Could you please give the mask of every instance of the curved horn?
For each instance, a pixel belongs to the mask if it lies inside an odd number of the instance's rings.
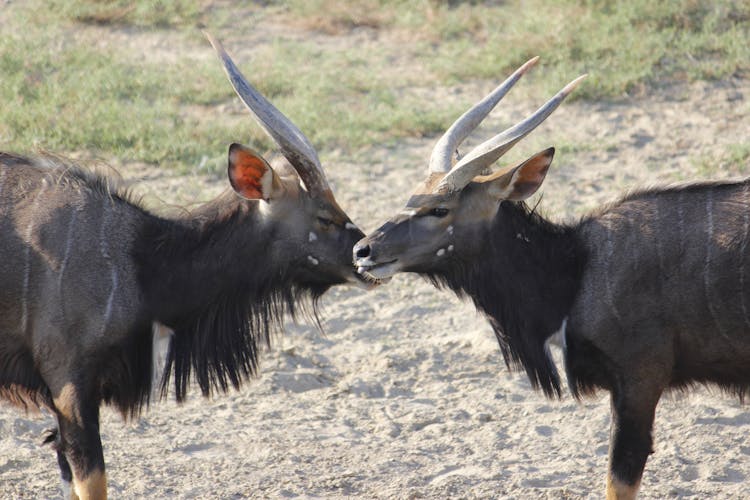
[[[518,80],[531,68],[538,62],[540,57],[536,56],[525,63],[493,91],[458,118],[437,142],[432,152],[429,163],[429,172],[445,173],[450,171],[452,166],[452,160],[454,153],[458,147],[507,93]]]
[[[206,31],[203,32],[217,53],[223,64],[226,73],[234,89],[240,98],[253,115],[258,123],[277,145],[282,153],[296,170],[309,192],[324,192],[330,189],[319,159],[315,150],[304,134],[285,116],[265,98],[246,80],[225,50],[222,44]]]
[[[544,121],[580,83],[588,75],[584,74],[568,84],[534,113],[521,122],[509,128],[478,146],[462,158],[442,180],[435,191],[450,192],[462,189],[485,168],[496,161],[519,141]]]

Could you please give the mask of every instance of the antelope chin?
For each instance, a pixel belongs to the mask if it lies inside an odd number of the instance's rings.
[[[371,290],[390,281],[390,278],[382,279],[377,278],[366,273],[361,273],[357,271],[352,273],[353,278],[348,282],[353,285],[365,290]]]
[[[357,271],[360,274],[366,275],[380,281],[388,280],[399,271],[399,265],[397,259],[395,259],[389,262],[381,263],[374,263],[368,259],[368,261],[359,263]]]

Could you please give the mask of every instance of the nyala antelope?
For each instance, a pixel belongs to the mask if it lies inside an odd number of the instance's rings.
[[[102,403],[112,404],[126,417],[136,416],[148,404],[152,387],[152,340],[155,329],[172,331],[161,388],[164,394],[172,376],[177,400],[183,400],[192,379],[205,395],[238,387],[256,371],[259,342],[269,343],[269,331],[280,325],[283,315],[305,309],[314,313],[316,301],[331,285],[372,282],[356,273],[351,258],[352,245],[364,236],[335,201],[315,150],[299,130],[246,81],[220,44],[210,38],[238,95],[278,146],[283,157],[271,164],[251,149],[234,143],[229,149],[228,176],[232,189],[183,218],[167,218],[150,213],[109,180],[54,157],[29,158],[1,152],[0,156],[0,396],[27,409],[48,408],[56,417],[57,427],[48,438],[55,448],[63,482],[74,499],[106,498],[105,469],[99,430],[99,408]]]
[[[652,428],[656,406],[664,391],[710,382],[743,399],[750,387],[750,254],[748,250],[750,219],[750,182],[710,182],[636,192],[571,224],[550,223],[523,202],[541,186],[555,153],[552,147],[513,167],[490,172],[488,168],[555,109],[579,80],[575,80],[529,118],[487,141],[462,157],[455,155],[458,146],[537,59],[529,61],[487,97],[457,120],[437,143],[430,157],[428,178],[414,192],[403,210],[355,246],[353,254],[360,271],[382,279],[399,272],[413,272],[472,301],[489,319],[508,365],[523,367],[534,386],[549,396],[560,396],[560,379],[546,344],[560,330],[569,389],[577,399],[600,388],[610,391],[612,413],[607,498],[635,498],[647,458],[652,451]]]

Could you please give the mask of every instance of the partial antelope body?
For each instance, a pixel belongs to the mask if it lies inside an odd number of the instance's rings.
[[[172,329],[162,389],[165,393],[172,375],[177,399],[183,400],[192,377],[205,395],[238,386],[257,370],[258,342],[268,342],[270,330],[281,323],[283,315],[311,305],[333,284],[372,282],[358,275],[352,266],[351,248],[363,235],[335,202],[314,149],[304,135],[246,82],[220,44],[211,39],[238,94],[278,145],[284,157],[272,165],[248,148],[235,144],[229,148],[228,175],[233,189],[184,218],[170,219],[151,214],[105,177],[94,175],[62,160],[49,157],[34,159],[4,153],[0,155],[0,396],[26,408],[45,406],[57,415],[58,427],[49,437],[57,452],[63,480],[78,498],[106,498],[106,484],[99,428],[99,407],[102,402],[113,404],[126,416],[136,416],[149,401],[152,376],[152,329]]]
[[[484,143],[452,165],[456,148],[518,78],[534,63],[532,59],[487,98],[462,116],[439,141],[432,155],[427,182],[419,186],[402,211],[356,245],[353,253],[360,270],[382,279],[399,272],[416,272],[462,296],[467,296],[488,316],[508,365],[522,365],[534,386],[542,389],[547,396],[560,395],[560,380],[546,343],[562,326],[565,368],[570,389],[577,398],[601,388],[611,392],[612,423],[607,498],[634,498],[637,492],[645,463],[652,449],[651,433],[656,405],[664,390],[711,382],[743,398],[750,389],[750,253],[748,249],[750,221],[750,181],[694,184],[637,192],[570,225],[546,221],[523,202],[541,186],[554,155],[552,147],[517,166],[492,173],[482,172],[553,110],[578,82],[573,82],[530,118]]]

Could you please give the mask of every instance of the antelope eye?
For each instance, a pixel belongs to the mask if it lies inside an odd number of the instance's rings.
[[[449,209],[442,207],[437,207],[430,210],[429,215],[440,218],[444,217],[449,213]]]
[[[317,217],[318,222],[324,227],[326,228],[330,227],[333,223],[334,222],[330,219],[323,217]]]

